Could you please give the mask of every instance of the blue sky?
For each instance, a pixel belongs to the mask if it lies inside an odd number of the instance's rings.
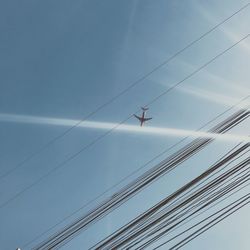
[[[143,0],[113,0],[97,1],[75,0],[71,1],[59,0],[27,1],[9,0],[0,2],[0,52],[0,90],[0,176],[64,131],[68,127],[57,124],[31,123],[27,117],[80,120],[87,115],[209,29],[245,5],[247,1],[220,0],[157,1]],[[0,243],[1,249],[11,250],[24,245],[121,179],[182,138],[182,136],[149,134],[117,130],[110,134],[42,181],[0,209]],[[146,126],[187,130],[195,130],[246,96],[250,94],[249,73],[250,59],[250,44],[248,38],[220,58],[151,105],[148,115],[154,118]],[[249,7],[243,11],[160,69],[115,101],[87,119],[98,124],[121,122],[164,91],[234,43],[249,34]],[[163,178],[119,209],[80,235],[62,249],[79,249],[94,243],[151,206],[206,168],[237,142],[220,139],[192,159],[183,164],[173,173]],[[2,204],[76,152],[105,132],[102,128],[76,128],[25,164],[0,181],[0,200]],[[247,232],[250,228],[245,219],[248,214],[246,208],[187,246],[186,249],[200,249],[201,245],[208,249],[245,249],[249,242]],[[249,120],[234,129],[231,133],[248,136],[249,132]],[[175,148],[145,168],[149,168],[177,149]],[[137,120],[129,119],[125,125],[137,125]],[[236,228],[240,228],[235,239],[231,237]],[[13,121],[7,120],[6,116],[20,118]],[[84,209],[76,217],[88,210]],[[27,122],[20,122],[23,118]]]

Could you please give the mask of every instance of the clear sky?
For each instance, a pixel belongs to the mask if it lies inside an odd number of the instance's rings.
[[[125,0],[1,0],[0,5],[0,70],[0,176],[5,174],[48,142],[117,94],[182,48],[246,4],[248,0]],[[149,106],[148,116],[154,117],[146,126],[154,131],[144,133],[138,132],[138,121],[130,118],[124,125],[132,125],[127,129],[118,129],[87,149],[65,165],[3,207],[1,205],[29,186],[60,163],[107,131],[107,127],[120,122],[215,56],[250,33],[249,25],[250,7],[244,10],[113,102],[89,118],[87,122],[76,128],[0,181],[0,249],[11,250],[26,244],[117,182],[184,137],[184,134],[156,132],[158,128],[194,131],[250,93],[250,42],[248,38],[176,88]],[[80,235],[62,249],[85,249],[115,230],[209,167],[215,160],[238,142],[237,138],[233,141],[220,138],[194,157],[178,167],[176,171],[161,179],[122,207]],[[245,218],[249,216],[249,206],[186,246],[188,250],[208,249],[246,250],[250,243],[249,239],[250,225]],[[229,133],[236,135],[249,136],[249,119]],[[141,173],[175,151],[178,147],[149,164]],[[65,222],[68,223],[88,210],[93,204]],[[23,249],[29,249],[41,240],[37,240]],[[136,177],[131,177],[121,186]],[[64,223],[55,229],[60,229]]]

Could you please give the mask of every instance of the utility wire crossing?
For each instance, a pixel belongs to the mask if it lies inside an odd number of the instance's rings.
[[[80,211],[95,201],[96,201],[104,195],[108,193],[108,192],[112,190],[123,182],[137,173],[148,165],[154,162],[155,160],[164,155],[172,149],[179,145],[183,142],[189,137],[187,136],[171,146],[166,149],[159,154],[154,157],[145,164],[134,171],[115,184],[93,199],[88,202],[78,209],[66,217],[61,220],[57,223],[49,228],[41,234],[25,244],[23,247],[25,248],[34,242],[39,239],[44,235],[48,233],[53,229],[55,228]],[[249,96],[247,96],[239,101],[239,102],[233,105],[212,119],[201,126],[197,131],[199,131],[207,126],[211,124],[223,116],[236,107],[249,98]]]
[[[96,207],[90,211],[88,213],[60,231],[47,240],[43,242],[38,246],[33,249],[38,250],[43,250],[53,248],[59,246],[65,242],[70,238],[77,234],[84,229],[94,223],[108,214],[132,197],[139,192],[167,173],[168,173],[174,169],[180,164],[198,152],[214,140],[210,138],[201,138],[193,141],[148,171],[114,194],[108,199],[103,201]],[[223,121],[210,130],[210,132],[215,133],[224,133],[231,129],[241,122],[248,118],[250,114],[250,111],[246,110],[240,110]]]
[[[32,188],[41,182],[53,173],[59,169],[63,167],[72,160],[74,159],[89,148],[94,145],[113,132],[117,128],[122,124],[129,120],[134,115],[131,115],[116,125],[111,129],[99,136],[98,137],[75,153],[70,156],[62,162],[57,165],[45,174],[39,178],[22,190],[0,205],[0,209],[4,207],[24,193]],[[199,72],[213,62],[223,55],[248,38],[249,38],[249,34],[244,37],[236,42],[232,45],[218,54],[214,57],[188,75],[180,81],[179,81],[163,92],[159,95],[154,98],[145,105],[143,106],[149,106],[167,94],[175,88]],[[134,113],[137,113],[141,110],[138,110],[138,111]]]
[[[107,106],[111,104],[116,100],[132,89],[140,83],[142,82],[155,72],[162,68],[186,50],[194,45],[207,36],[219,27],[249,7],[250,3],[247,3],[239,9],[223,20],[204,33],[199,37],[192,41],[181,49],[175,53],[170,57],[155,67],[150,71],[137,80],[131,84],[126,88],[110,99],[106,102],[99,106],[94,110],[84,117],[78,122],[74,125],[64,131],[64,132],[53,138],[44,145],[34,152],[28,156],[22,161],[2,175],[0,176],[0,180],[6,177],[16,170],[24,165],[56,142],[71,132],[72,130],[91,117],[95,114],[99,112]]]

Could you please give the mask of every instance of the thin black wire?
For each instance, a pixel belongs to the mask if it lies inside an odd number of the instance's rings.
[[[131,240],[131,237],[130,237],[125,240],[124,241],[125,237],[124,239],[124,234],[121,234],[121,232],[125,232],[124,233],[128,230],[124,231],[126,230],[121,230],[119,234],[121,238],[123,243],[128,242],[126,241]],[[164,201],[158,204],[160,204],[160,205],[150,210],[151,212],[151,210],[154,211],[155,214],[156,208],[158,211],[158,207],[163,205],[169,200],[165,200],[167,201]],[[133,237],[139,234],[137,233],[139,232],[135,233]],[[134,225],[136,223],[132,223],[130,227]],[[145,229],[149,228],[149,226],[147,226],[143,229]],[[140,215],[140,218],[144,218],[146,216],[142,217]],[[117,247],[121,245],[116,245],[118,244],[114,245]],[[111,237],[111,238],[113,242],[113,238],[115,237]],[[151,222],[150,224],[150,228],[152,224],[153,225]],[[136,220],[136,222],[139,222],[139,220]],[[167,215],[164,215],[164,219],[165,217]],[[143,232],[141,229],[140,232]],[[156,220],[154,223],[155,225]],[[103,246],[102,244],[100,247]],[[109,239],[108,242],[110,241]],[[147,214],[149,214],[148,212]]]
[[[239,189],[228,195],[226,197],[219,201],[214,204],[203,211],[199,213],[185,222],[180,224],[180,225],[175,228],[171,230],[165,235],[163,236],[165,236],[170,233],[171,233],[181,227],[182,227],[191,221],[203,214],[209,210],[213,208],[224,201],[231,197],[237,193],[241,191],[250,185],[250,183],[249,183],[245,185],[239,188]],[[155,250],[159,248],[163,245],[168,243],[169,241],[170,240],[166,241],[159,245],[154,248],[153,250]]]
[[[226,192],[225,196],[227,197],[225,197],[214,204],[213,204],[206,209],[202,211],[195,215],[196,216],[191,215],[191,218],[186,221],[182,221],[179,225],[170,230],[163,235],[158,238],[157,241],[163,237],[165,237],[169,234],[175,231],[179,228],[182,227],[188,223],[206,212],[210,210],[216,206],[229,198],[235,194],[246,188],[246,187],[250,185],[250,183],[247,184],[243,186],[241,188],[239,184],[235,189],[237,189],[239,186],[240,188],[232,193],[228,194]],[[166,244],[178,236],[175,236],[169,240],[165,241],[163,244],[165,243]],[[156,247],[153,249],[157,249],[162,246],[161,245],[161,244]],[[210,203],[207,205],[210,205],[211,201]],[[150,243],[151,244],[155,242]]]
[[[115,249],[119,248],[119,250],[121,246],[125,244],[120,245],[122,244],[120,243],[124,243],[124,241],[124,240],[120,239],[119,241],[120,242],[115,242],[115,245],[110,246],[112,245],[110,245],[105,248],[106,247],[102,248],[104,247],[99,247],[96,249],[111,249],[115,248]],[[126,239],[125,241],[126,243],[131,243],[129,242],[131,241],[127,242],[127,241]],[[129,249],[133,246],[133,244],[130,248],[129,246]],[[172,227],[169,229],[168,229],[169,231]],[[178,225],[178,224],[179,223],[175,224]],[[118,243],[119,245],[116,244]],[[121,249],[123,249],[122,247]]]
[[[191,194],[190,193],[192,192],[208,180],[212,178],[215,175],[219,173],[224,170],[227,166],[231,165],[235,160],[237,160],[249,152],[249,149],[248,151],[237,157],[236,157],[233,159],[222,168],[220,169],[216,172],[209,176],[192,188],[187,192],[182,195],[174,201],[167,206],[166,208],[159,213],[165,213],[163,212],[167,210],[166,209],[171,209],[171,207],[176,206],[178,201],[180,202],[181,199],[190,197]],[[214,165],[216,164],[231,153],[232,151],[238,147],[241,143],[234,147],[226,154],[222,157],[216,162],[215,161]],[[154,228],[153,230],[149,230],[151,231],[155,230]],[[144,222],[145,224],[145,221]]]
[[[249,168],[248,168],[235,175],[234,174],[238,172],[238,170],[229,174],[227,178],[225,180],[232,175],[233,177],[225,182],[223,182],[223,185],[218,182],[217,183],[216,186],[211,186],[212,189],[209,192],[205,191],[200,198],[197,199],[193,202],[187,205],[189,206],[183,209],[185,210],[184,215],[189,212],[193,210],[195,207],[200,205],[210,199],[213,198],[213,202],[239,186],[243,184],[244,184],[244,179],[248,179],[245,182],[249,180],[248,176],[250,175],[245,176],[244,173],[247,169],[249,174]],[[165,227],[170,223],[171,223],[177,219],[181,216],[176,217],[181,211],[171,217],[175,219],[171,222],[168,222],[170,218],[167,220],[167,224],[166,225],[166,221],[162,223],[162,226],[158,228],[157,226],[155,229],[158,232],[161,228]],[[161,234],[163,235],[167,232],[173,227],[170,228],[165,230],[157,236],[155,238],[157,241],[157,237],[161,236]],[[192,215],[192,214],[188,216],[188,217],[181,221],[176,224],[177,225]],[[232,182],[233,179],[239,175],[241,175],[241,177],[239,177],[235,180]],[[223,187],[228,181],[229,183],[227,186]],[[192,208],[192,204],[198,203],[196,202],[200,202],[196,205],[195,204]],[[220,187],[221,185],[221,189],[218,190],[220,191],[215,191]],[[205,197],[210,194],[208,193],[212,194],[207,198]],[[212,202],[210,201],[206,206],[210,204]],[[227,176],[224,174],[223,174],[223,175]],[[215,198],[212,197],[216,196],[215,197]],[[198,201],[201,200],[201,202]],[[183,216],[183,215],[184,214],[180,215]],[[197,212],[193,213],[194,214]]]
[[[174,248],[178,246],[179,247],[175,249],[179,249],[188,243],[192,240],[193,240],[203,233],[223,220],[243,207],[249,204],[249,201],[248,201],[236,209],[226,215],[225,214],[227,213],[224,213],[208,223],[190,235],[186,238],[183,240],[187,240],[187,241],[181,245],[179,243],[169,249],[169,250],[173,250]],[[247,199],[249,200],[249,196],[250,197],[249,195]],[[227,212],[232,210],[230,209]],[[225,215],[224,217],[222,216]],[[208,226],[210,227],[207,227]],[[203,229],[205,230],[202,230]],[[196,234],[197,233],[199,234]],[[192,236],[194,237],[191,237]]]
[[[185,243],[176,249],[179,249],[185,245],[192,240],[193,240],[198,237],[198,236],[202,234],[211,228],[225,219],[229,216],[236,212],[242,208],[250,203],[249,201],[245,203],[238,208],[228,214],[222,218],[218,220],[210,226],[206,228],[206,229],[202,231],[197,235],[192,238]],[[208,223],[208,224],[212,224],[210,223],[212,222]],[[216,218],[217,219],[220,217]]]
[[[220,185],[216,188],[221,188],[218,192],[217,190],[214,186],[208,193],[207,191],[200,197],[194,201],[189,204],[180,211],[179,211],[171,217],[166,220],[162,222],[157,226],[150,230],[144,235],[140,235],[139,239],[133,242],[130,242],[128,246],[130,250],[130,248],[141,243],[146,240],[150,237],[157,233],[159,234],[155,236],[152,239],[145,243],[137,249],[140,249],[145,246],[151,245],[154,241],[158,241],[158,239],[165,235],[172,229],[176,227],[176,225],[180,224],[181,223],[191,216],[192,216],[200,210],[203,209],[223,196],[235,189],[239,186],[242,185],[242,180],[247,177],[243,175],[246,170],[240,172],[241,177],[239,177],[232,183],[230,183],[225,187],[222,186],[228,182],[231,182],[236,177],[240,174],[233,176],[230,180],[226,181],[223,185]],[[200,208],[184,219],[183,219],[176,224],[170,228],[165,229],[163,228],[165,228],[174,222],[187,214],[207,201],[210,201]],[[161,215],[162,213],[161,211],[157,216],[157,217]],[[150,219],[156,219],[156,216],[154,216]],[[167,208],[162,211],[165,213]],[[164,230],[163,229],[165,230],[160,233],[158,232],[162,230]],[[247,168],[248,172],[249,174],[249,168],[248,170]]]
[[[91,117],[123,95],[140,83],[146,79],[155,72],[161,68],[166,65],[175,58],[189,48],[198,42],[218,28],[220,26],[225,23],[233,17],[240,13],[242,11],[249,7],[250,3],[248,3],[242,7],[238,10],[203,34],[199,37],[188,44],[185,47],[178,51],[166,60],[162,62],[162,63],[155,67],[149,72],[137,80],[106,102],[101,105],[84,117],[78,122],[74,124],[74,125],[67,129],[62,133],[52,139],[43,146],[41,147],[36,151],[27,157],[13,168],[6,172],[0,176],[0,180],[4,178],[20,167],[24,165],[25,163],[29,161],[42,152],[51,145],[66,135],[71,131],[89,118]]]
[[[115,247],[119,247],[123,245],[125,244],[123,243],[127,244],[126,243],[128,240],[128,239],[124,239],[126,240],[121,240],[121,241],[118,246],[117,243],[115,243]],[[153,220],[153,222],[151,224],[152,226],[156,224],[156,222],[157,224],[160,218],[161,220],[167,216],[165,215],[163,216],[158,219],[157,218]],[[133,236],[132,237],[130,236],[129,235],[129,240],[130,238],[129,243],[132,238],[133,239],[136,233],[137,232],[133,232]],[[139,232],[141,232],[140,234],[144,232],[145,232],[146,228],[144,228]],[[242,178],[246,178],[248,177],[244,177]],[[186,211],[184,214],[187,213]],[[249,181],[249,178],[248,179]],[[236,183],[237,185],[237,182]],[[223,189],[222,190],[223,192]]]
[[[223,124],[227,123],[232,120],[235,122],[235,119],[236,121],[237,123],[238,118],[237,121],[236,118],[243,112],[237,112],[236,114],[231,117],[235,117],[230,119],[229,118],[224,121]],[[221,131],[220,126],[217,126],[219,125],[215,126],[216,129],[211,130],[215,132],[217,131],[217,132]],[[227,125],[226,128],[224,124],[223,126],[221,125],[223,128],[223,129],[227,129]],[[74,222],[74,225],[78,223],[77,221],[75,224]],[[112,206],[111,209],[113,210]],[[67,228],[66,226],[65,231]],[[37,249],[39,249],[38,247]]]
[[[119,244],[118,246],[116,242],[114,246],[115,248],[115,249],[120,247],[121,245]],[[123,245],[124,244],[124,240],[121,241],[122,245]],[[156,220],[152,225],[156,224],[157,222]],[[213,200],[216,200],[221,197],[217,197],[217,198]],[[108,248],[110,249],[112,247],[109,246]],[[179,222],[175,225],[177,225],[181,222]],[[176,220],[172,221],[171,223],[175,221]],[[243,178],[247,178],[247,177],[243,177]],[[184,214],[185,215],[187,212],[184,213]],[[173,227],[174,227],[173,225],[170,229]],[[250,178],[248,178],[247,182],[249,179]],[[182,219],[181,223],[183,221]],[[144,232],[144,231],[145,230],[141,231]],[[197,210],[198,211],[201,209]],[[125,241],[126,243],[126,240]],[[113,247],[112,248],[113,250]]]
[[[61,246],[60,242],[63,242],[64,241],[65,242],[64,238],[62,241],[61,240],[55,244],[53,243],[53,245],[52,244],[50,248],[44,248],[44,249],[54,249],[54,246],[59,246],[60,243],[60,246]],[[76,236],[72,234],[70,235],[70,239],[74,238]],[[67,238],[67,241],[68,241],[68,238]],[[72,237],[71,237],[72,236]],[[52,246],[53,246],[53,247]]]
[[[153,210],[151,211],[158,209],[159,205],[155,205],[157,206],[154,206],[151,210],[146,212],[140,216],[139,216],[141,221],[142,218],[145,218],[146,214],[148,216],[151,212],[149,211]],[[170,197],[166,198],[168,199],[164,201],[165,202],[169,201],[169,199],[173,199],[173,197],[177,195],[180,191],[179,189],[177,192]],[[128,227],[132,226],[131,225],[136,223],[137,225],[137,221],[140,219],[136,218],[135,221],[133,221],[126,226]],[[184,188],[187,188],[188,185],[191,185],[191,183],[187,184]],[[121,233],[119,232],[118,232],[119,234]]]
[[[209,202],[205,205],[200,208],[187,217],[176,224],[177,225],[181,223],[190,217],[191,217],[202,209],[208,206],[213,203],[217,200],[223,197],[234,190],[243,185],[244,183],[249,181],[250,171],[249,173],[249,168],[248,168],[235,175],[233,175],[230,179],[209,191],[204,193],[203,196],[193,202],[186,208],[183,210],[187,210],[184,213],[181,211],[177,213],[177,214],[173,216],[174,220],[171,221],[166,223],[166,222],[161,223],[161,225],[157,226],[153,231],[152,229],[152,233],[148,234],[143,238],[135,244],[139,243],[143,240],[154,234],[170,224],[174,221],[177,220],[201,205],[208,200]],[[158,240],[162,237],[169,233],[170,229],[165,229],[165,230],[143,245],[147,246]],[[241,175],[236,180],[232,182],[232,180],[238,176]],[[243,173],[247,171],[248,175],[247,176]],[[203,198],[207,196],[207,195],[211,195],[205,199]],[[195,203],[200,200],[202,200],[197,204],[196,205]],[[215,191],[219,188],[222,188],[218,191]],[[172,228],[177,230],[176,226]],[[213,207],[214,205],[209,207],[209,209]],[[191,208],[192,204],[194,204],[194,205]],[[171,241],[171,239],[167,241]],[[223,185],[228,184],[225,186]],[[195,217],[191,218],[194,219]]]
[[[168,203],[179,195],[191,187],[195,184],[197,184],[200,180],[205,178],[210,174],[212,173],[231,159],[236,156],[244,150],[250,146],[247,144],[237,150],[229,156],[227,157],[222,161],[214,166],[213,168],[209,169],[199,176],[187,184],[182,187],[182,188],[175,192],[173,194],[166,198],[156,205],[149,210],[148,210],[144,213],[131,222],[124,226],[116,232],[112,234],[115,236],[107,237],[108,238],[107,242],[109,242],[122,233],[126,233],[126,231],[133,226],[138,224],[138,222],[154,213],[158,210],[164,205]],[[100,247],[104,245],[102,244],[101,243]]]
[[[84,151],[92,146],[108,135],[112,133],[115,129],[125,122],[130,119],[133,115],[131,115],[125,119],[106,132],[101,135],[94,140],[90,143],[85,146],[65,160],[52,169],[44,175],[39,178],[31,184],[6,201],[0,205],[0,209],[7,205],[25,192],[33,187],[49,176],[57,170],[65,165],[70,161],[75,158],[79,155]],[[248,34],[226,49],[220,53],[218,54],[210,60],[197,69],[180,81],[178,82],[168,89],[161,94],[156,97],[149,102],[144,106],[148,106],[150,105],[156,101],[182,83],[196,74],[211,63],[216,60],[230,50],[249,37],[249,34]]]
[[[197,189],[198,187],[204,183],[209,179],[220,172],[229,165],[233,163],[233,162],[243,156],[241,154],[240,156],[236,157],[233,159],[228,163],[221,169],[220,169],[216,172],[209,176],[192,188],[187,192],[182,195],[174,200],[174,201],[169,203],[169,204],[166,208],[166,209],[170,209],[171,207],[176,206],[177,202],[181,203],[180,202],[180,200],[184,198],[182,197],[188,197],[188,195],[190,196],[193,190]],[[243,143],[240,143],[235,146],[229,151],[225,154],[213,164],[214,165],[209,168],[211,168],[216,164],[223,160],[226,156],[230,155],[236,148],[241,144]],[[144,223],[146,223],[145,219],[143,222]],[[163,211],[160,213],[164,213],[164,209]]]
[[[229,207],[233,204],[234,204],[243,199],[247,196],[249,196],[249,194],[247,195],[245,195],[228,205],[217,211],[211,215],[210,215],[204,219],[199,221],[199,222],[188,228],[189,229],[184,230],[180,233],[176,235],[170,239],[164,242],[153,249],[154,250],[159,248],[163,246],[171,241],[176,238],[180,236],[190,230],[207,220],[212,217]],[[232,195],[231,193],[230,195],[225,198],[222,200],[213,205],[212,207],[217,204],[222,203],[220,202],[226,199]],[[196,217],[194,217],[189,220],[189,221],[194,219]],[[202,213],[211,208],[211,207],[202,212]],[[238,190],[234,192],[235,193],[239,192],[238,191]]]
[[[50,246],[52,247],[46,248],[44,249],[56,249],[58,248],[55,248],[55,245],[51,246],[53,245]],[[60,246],[62,246],[61,244]],[[72,238],[73,238],[73,237],[72,236]],[[63,243],[63,245],[64,245],[64,244]],[[57,244],[56,247],[57,245],[58,246]]]

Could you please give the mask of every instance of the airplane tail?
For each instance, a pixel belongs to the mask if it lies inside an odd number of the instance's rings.
[[[141,107],[141,109],[144,111],[146,111],[150,108],[145,107]]]

